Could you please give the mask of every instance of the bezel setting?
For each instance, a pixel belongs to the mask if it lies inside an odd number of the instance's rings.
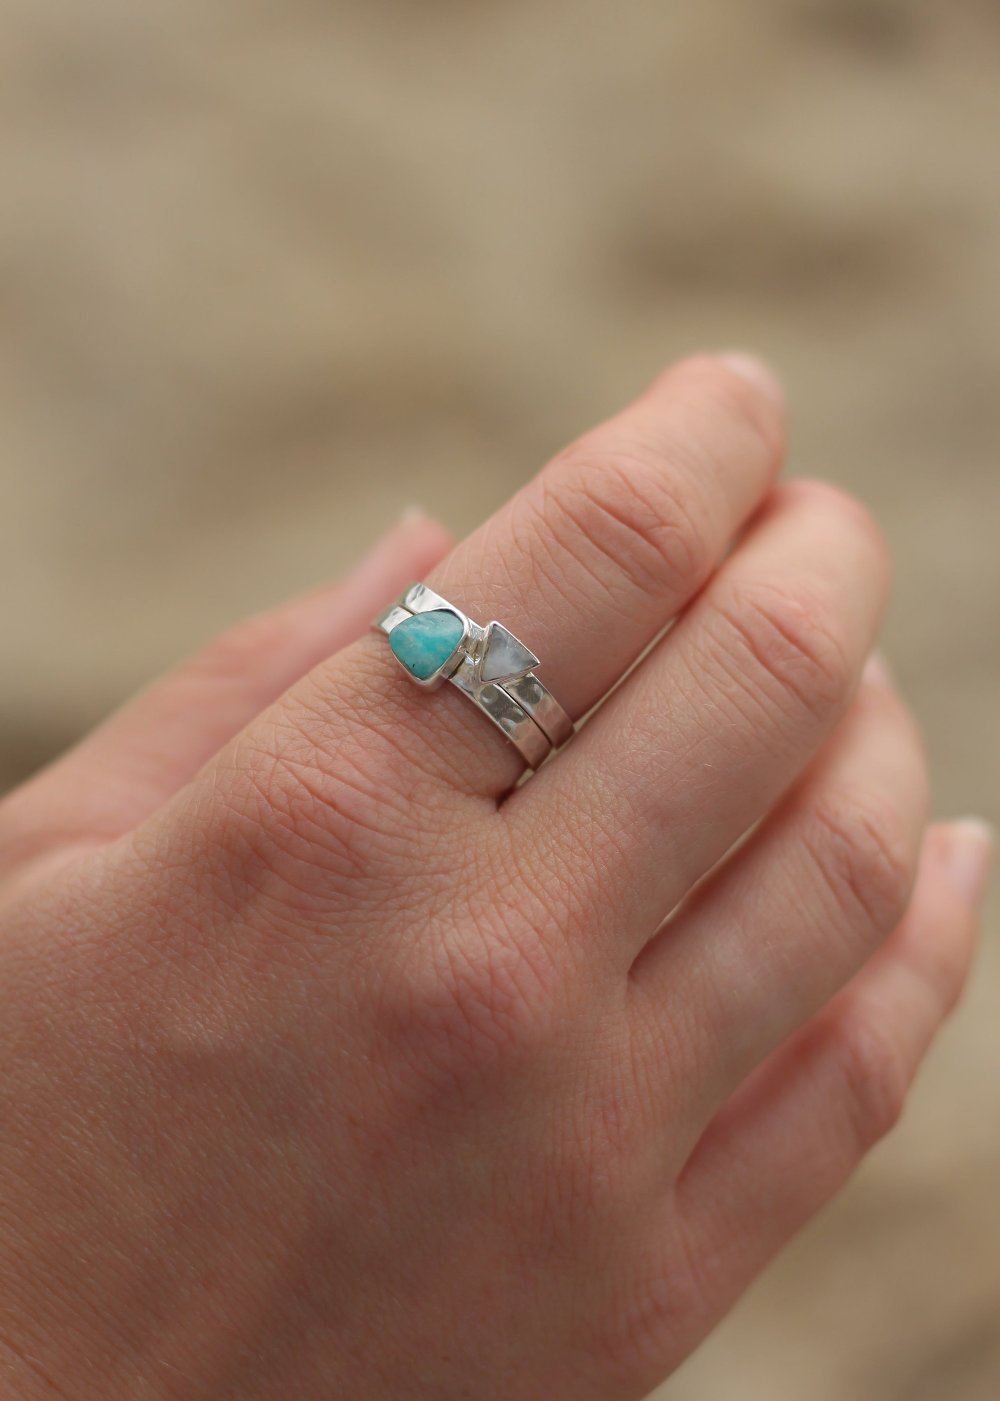
[[[431,692],[447,681],[462,691],[517,748],[529,769],[536,770],[549,754],[563,745],[573,735],[573,720],[533,671],[541,662],[508,628],[494,619],[485,626],[476,623],[459,608],[422,583],[414,583],[374,618],[372,626],[390,638],[397,627],[415,616],[438,611],[452,615],[461,624],[461,633],[453,648],[431,675],[418,677],[403,658],[392,648],[396,661],[411,683]]]
[[[421,612],[447,612],[458,618],[462,625],[462,633],[454,648],[436,670],[424,679],[413,674],[397,656],[396,661],[411,682],[425,690],[435,690],[451,677],[468,655],[468,647],[473,638],[474,625],[469,618],[452,605],[439,606],[415,610],[413,616]]]

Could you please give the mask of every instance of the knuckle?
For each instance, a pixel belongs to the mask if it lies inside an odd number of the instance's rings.
[[[428,937],[412,940],[408,953],[400,954],[382,981],[377,1017],[380,1040],[394,1058],[410,1062],[424,1085],[436,1086],[449,1096],[462,1087],[470,1089],[504,1068],[530,1065],[548,1042],[556,981],[541,953],[528,953],[509,938],[498,937],[489,928],[475,929],[463,916],[451,913],[444,927],[429,909],[423,915]]]
[[[905,1059],[896,1041],[870,1014],[857,1014],[849,1021],[842,1022],[835,1033],[833,1047],[836,1063],[836,1072],[842,1089],[847,1120],[859,1157],[865,1153],[896,1126],[902,1115],[911,1078]]]
[[[762,687],[787,708],[802,710],[824,722],[841,709],[854,682],[854,668],[842,618],[827,598],[802,586],[797,588],[757,581],[732,587],[731,596],[719,603],[719,614],[727,634],[727,650],[734,634],[742,652],[750,656],[751,670],[743,674],[756,692]]]
[[[854,923],[860,917],[867,929],[882,935],[891,930],[902,917],[909,902],[916,862],[909,822],[901,811],[886,804],[878,806],[857,794],[828,794],[814,804],[811,816],[812,833],[805,838],[818,871],[837,902]]]
[[[711,1316],[717,1311],[720,1288],[726,1281],[716,1278],[713,1263],[695,1258],[695,1252],[686,1250],[682,1230],[664,1232],[665,1240],[650,1244],[649,1233],[633,1245],[633,1263],[604,1302],[599,1318],[590,1318],[580,1347],[595,1371],[614,1394],[646,1395],[664,1378],[665,1358],[670,1355],[671,1341],[689,1327],[692,1319]],[[695,1269],[689,1272],[686,1267],[689,1256],[695,1261]],[[712,1274],[711,1283],[701,1281],[703,1275]]]
[[[711,533],[692,494],[687,494],[655,447],[646,447],[633,436],[616,436],[606,428],[568,450],[558,471],[544,481],[543,509],[559,545],[607,582],[607,564],[610,560],[630,595],[636,591],[661,603],[665,595],[681,600],[704,578],[711,566]]]
[[[301,882],[303,867],[321,867],[329,893],[340,888],[339,882],[373,877],[399,856],[401,817],[393,808],[393,789],[382,785],[360,765],[351,764],[347,745],[333,759],[301,726],[286,717],[258,723],[236,743],[225,780],[217,784],[217,797],[228,821],[235,820],[239,832],[250,841],[256,860],[280,876],[284,872],[297,888]]]
[[[602,1083],[597,1075],[588,1092],[567,1115],[557,1171],[547,1177],[558,1210],[551,1213],[573,1232],[583,1221],[610,1227],[628,1211],[641,1184],[639,1164],[649,1161],[644,1154],[651,1132],[648,1116],[643,1114],[630,1087],[616,1074],[609,1074]],[[609,1044],[609,1066],[616,1065],[618,1048]]]
[[[594,1374],[602,1379],[610,1394],[646,1395],[664,1378],[664,1339],[681,1320],[672,1272],[635,1285],[631,1282],[604,1304],[599,1317],[588,1319],[586,1333],[579,1343],[581,1354],[586,1357]]]
[[[584,1090],[561,1104],[558,1112],[550,1117],[546,1133],[526,1145],[519,1165],[533,1183],[531,1193],[519,1195],[523,1220],[532,1237],[558,1253],[578,1249],[580,1240],[619,1239],[634,1223],[637,1200],[653,1199],[662,1184],[662,1162],[648,1151],[655,1133],[648,1119],[637,1111],[631,1088],[605,1066],[594,1070]],[[603,1043],[603,1030],[591,1024],[590,1031]],[[608,1332],[608,1354],[615,1353],[615,1340]]]

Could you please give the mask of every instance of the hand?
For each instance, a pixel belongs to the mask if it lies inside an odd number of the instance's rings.
[[[926,774],[914,725],[872,652],[886,589],[886,548],[864,510],[829,486],[775,483],[783,440],[780,396],[767,372],[744,357],[704,358],[675,366],[617,418],[583,437],[455,551],[426,519],[400,525],[351,582],[237,628],[3,803],[0,927],[0,1371],[9,1397],[136,1398],[567,1398],[637,1398],[681,1362],[767,1260],[835,1191],[898,1113],[915,1068],[965,980],[990,842],[975,823],[925,828]],[[454,687],[426,695],[410,684],[367,619],[411,578],[422,578],[478,618],[500,617],[542,657],[542,677],[576,718],[590,711],[672,619],[680,617],[557,757],[521,787],[519,756]]]

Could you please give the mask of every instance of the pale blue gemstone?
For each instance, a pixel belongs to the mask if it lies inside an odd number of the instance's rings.
[[[462,620],[450,611],[439,609],[413,615],[399,623],[389,632],[389,640],[392,651],[405,668],[417,679],[426,680],[437,672],[454,651],[462,637],[464,629]]]

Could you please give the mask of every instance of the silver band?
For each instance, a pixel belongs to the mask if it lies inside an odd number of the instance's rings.
[[[445,639],[436,644],[441,653],[454,641],[446,655],[428,657],[417,639],[414,645],[420,660],[409,657],[400,638],[392,647],[411,679],[429,690],[448,680],[466,694],[518,749],[528,766],[536,770],[549,753],[567,740],[574,730],[570,717],[533,671],[540,661],[502,625],[494,620],[484,627],[472,621],[456,607],[421,583],[414,583],[373,621],[373,626],[390,636],[399,625],[419,614],[438,613],[445,615]]]

